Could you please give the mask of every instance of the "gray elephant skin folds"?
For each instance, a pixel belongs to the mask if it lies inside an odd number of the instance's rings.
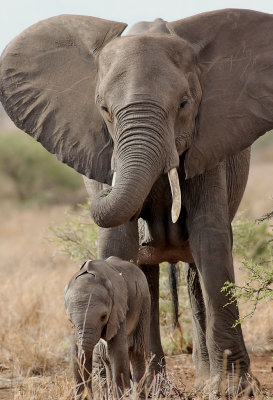
[[[244,192],[248,176],[251,144],[262,135],[273,128],[273,15],[249,10],[226,9],[201,14],[171,22],[160,20],[137,23],[122,37],[126,24],[87,16],[61,15],[41,21],[25,30],[8,45],[1,56],[0,73],[0,99],[5,109],[16,125],[40,142],[51,153],[83,175],[91,203],[91,215],[98,226],[98,258],[103,261],[112,255],[139,265],[146,277],[151,294],[150,352],[155,356],[150,364],[150,376],[165,372],[165,360],[160,338],[159,319],[159,264],[166,261],[170,263],[184,262],[192,313],[193,333],[193,355],[196,371],[195,387],[200,391],[238,393],[251,388],[250,362],[240,325],[232,329],[233,322],[239,318],[236,302],[224,307],[228,300],[221,289],[226,281],[235,282],[232,254],[232,222]],[[82,281],[97,279],[88,271],[73,281],[76,286]],[[109,329],[105,334],[109,339],[108,344],[120,335],[109,335]],[[126,314],[123,308],[117,312],[118,319]],[[224,353],[228,355],[223,372]]]
[[[119,398],[125,390],[130,388],[130,368],[129,364],[131,361],[133,372],[133,379],[137,384],[144,376],[149,353],[150,303],[150,295],[147,281],[143,272],[134,264],[115,257],[111,257],[105,260],[87,261],[78,273],[73,276],[65,290],[65,304],[68,317],[72,324],[74,332],[73,339],[73,349],[72,356],[76,390],[76,397],[80,398],[85,388],[91,395],[92,391],[92,371],[93,351],[95,347],[96,358],[102,358],[102,362],[107,368],[109,376],[114,386],[114,392]],[[103,349],[104,344],[98,342],[103,338],[106,342],[106,349]],[[101,360],[96,360],[98,364]]]

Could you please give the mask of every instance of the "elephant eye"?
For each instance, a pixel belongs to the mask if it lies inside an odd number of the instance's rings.
[[[101,320],[102,322],[105,321],[105,320],[107,316],[107,314],[103,314],[101,317]]]
[[[183,99],[180,104],[180,108],[182,109],[186,107],[185,106],[188,104],[188,100],[187,99]]]
[[[110,113],[107,107],[105,106],[101,106],[101,108],[106,116],[107,120],[110,122],[112,122],[112,118]]]
[[[101,107],[104,112],[109,113],[108,108],[104,106]]]

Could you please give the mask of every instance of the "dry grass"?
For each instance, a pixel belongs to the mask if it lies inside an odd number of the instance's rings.
[[[28,378],[14,386],[12,395],[13,400],[71,400],[73,397],[73,382],[69,373],[59,371],[58,373],[48,377],[32,378]],[[225,394],[217,395],[212,392],[208,395],[198,393],[194,390],[188,391],[182,381],[176,378],[170,371],[167,377],[159,376],[158,380],[154,380],[149,389],[149,397],[153,400],[169,400],[173,399],[196,400],[218,400],[227,398]],[[108,392],[101,388],[105,385],[100,384],[93,392],[92,400],[100,400],[108,398],[114,400],[118,400],[112,391]],[[121,399],[138,400],[141,398],[142,386],[132,385],[130,389],[126,391]],[[272,398],[268,392],[260,393],[257,388],[256,382],[252,380],[251,387],[256,391],[255,400],[268,400]],[[249,400],[249,391],[239,396],[235,394],[229,397],[230,400]]]
[[[54,400],[71,399],[73,391],[73,383],[69,363],[69,349],[70,327],[65,314],[63,299],[64,286],[78,267],[77,263],[55,253],[54,245],[44,240],[48,227],[52,221],[59,223],[64,214],[65,207],[58,207],[49,209],[22,210],[8,209],[0,211],[0,232],[1,240],[0,249],[1,253],[0,268],[1,287],[0,310],[1,323],[0,328],[1,346],[0,357],[0,387],[6,381],[15,384],[13,391],[0,391],[0,399],[7,394],[3,399],[37,400]],[[257,343],[270,345],[272,338],[272,305],[262,305],[260,311],[255,314],[254,318],[246,323],[245,334],[249,347],[256,347]],[[176,370],[170,369],[168,386],[174,398],[198,398],[196,394],[190,395],[189,391],[185,392],[182,382],[178,378],[180,367]],[[163,334],[163,341],[179,341],[179,335]],[[161,394],[155,389],[153,399],[163,398]],[[130,398],[137,398],[135,393]],[[169,393],[165,398],[171,398]]]
[[[58,208],[48,216],[48,210],[40,210],[33,213],[27,210],[5,212],[0,215],[1,255],[0,267],[1,285],[0,318],[1,318],[0,335],[2,345],[0,355],[2,363],[16,376],[31,376],[52,373],[56,365],[68,359],[70,328],[64,313],[63,296],[64,286],[78,266],[64,258],[51,256],[54,250],[43,241],[43,236],[51,218],[59,219],[63,209]]]
[[[23,384],[19,384],[14,388],[13,399],[16,400],[27,400],[25,399],[34,400],[71,400],[73,397],[73,383],[71,375],[64,372],[59,371],[58,373],[47,377],[43,377],[38,379],[29,378],[24,380]]]

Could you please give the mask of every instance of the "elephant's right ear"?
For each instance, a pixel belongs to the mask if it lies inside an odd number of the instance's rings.
[[[197,120],[197,129],[191,145],[186,154],[184,165],[187,177],[190,178],[202,173],[206,170],[213,168],[220,162],[230,156],[238,153],[249,146],[259,137],[273,128],[273,15],[249,10],[231,9],[225,9],[201,14],[181,20],[175,21],[167,24],[168,29],[190,43],[194,51],[201,74],[201,82],[203,94]]]
[[[111,166],[112,142],[102,118],[95,104],[96,69],[95,55],[103,46],[123,32],[127,25],[123,23],[109,21],[93,17],[73,15],[62,15],[39,22],[28,28],[18,36],[7,46],[2,55],[0,68],[1,78],[0,100],[8,114],[17,126],[32,136],[38,141],[49,151],[56,154],[59,159],[87,177],[95,179],[103,183],[111,183]]]

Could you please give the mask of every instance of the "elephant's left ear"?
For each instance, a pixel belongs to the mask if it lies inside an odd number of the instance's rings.
[[[1,56],[0,73],[0,99],[8,114],[17,126],[39,141],[49,151],[57,155],[58,159],[72,167],[79,172],[103,183],[111,183],[111,170],[112,142],[102,117],[95,103],[95,92],[97,77],[96,57],[102,47],[121,34],[127,25],[123,23],[105,20],[88,16],[72,15],[61,15],[41,21],[25,30],[8,45]]]
[[[203,95],[199,111],[197,123],[197,131],[192,144],[186,155],[185,164],[186,174],[189,178],[202,173],[206,170],[215,166],[229,155],[235,154],[252,144],[257,138],[273,128],[273,15],[247,10],[227,9],[202,14],[182,20],[172,22],[167,25],[171,32],[175,33],[190,43],[194,49],[201,69],[201,80]]]
[[[128,309],[128,294],[127,285],[122,275],[123,274],[114,268],[115,267],[110,266],[107,275],[111,283],[113,296],[113,303],[111,312],[108,321],[106,329],[106,341],[110,340],[116,335],[121,323],[125,320]]]

